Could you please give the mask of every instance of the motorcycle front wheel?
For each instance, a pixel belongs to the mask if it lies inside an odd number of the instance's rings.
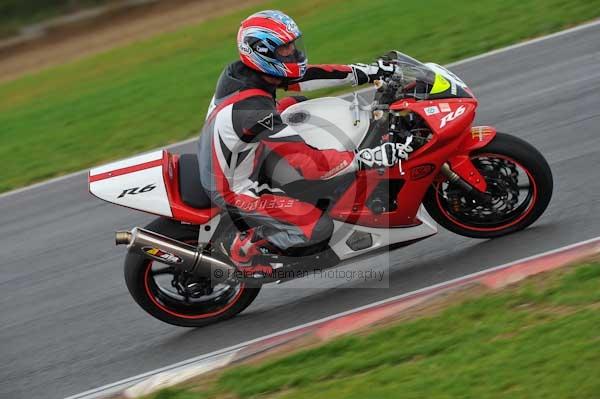
[[[471,153],[470,158],[477,169],[486,180],[488,197],[486,200],[469,193],[446,179],[437,179],[424,198],[424,206],[435,221],[445,228],[460,235],[475,238],[494,238],[524,229],[538,219],[546,209],[551,199],[553,188],[553,179],[551,169],[543,156],[535,147],[521,139],[504,133],[497,133],[496,137],[486,146]]]
[[[228,319],[239,313],[249,306],[259,293],[261,287],[256,285],[249,287],[242,282],[233,280],[215,285],[209,281],[195,278],[180,273],[171,266],[150,260],[135,253],[129,252],[126,258],[124,272],[126,284],[130,293],[134,299],[147,313],[164,322],[181,327],[199,327]],[[185,225],[169,219],[158,218],[144,228],[195,246],[198,242],[198,226]]]

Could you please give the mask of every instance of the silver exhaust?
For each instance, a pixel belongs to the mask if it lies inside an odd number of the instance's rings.
[[[203,253],[203,248],[190,245],[185,243],[139,227],[135,227],[130,231],[118,231],[115,235],[115,239],[116,245],[126,245],[129,252],[134,252],[150,259],[156,260],[176,267],[193,274],[208,277],[213,281],[225,280],[234,275],[237,269],[233,266]]]

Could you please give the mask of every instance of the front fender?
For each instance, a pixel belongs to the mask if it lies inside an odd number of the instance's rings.
[[[493,140],[496,135],[496,129],[490,126],[476,126],[471,128],[470,135],[466,135],[459,147],[459,153],[465,153],[467,154],[475,150],[483,147]]]
[[[485,193],[487,189],[486,181],[471,161],[470,157],[470,153],[478,149],[485,147],[496,135],[496,129],[489,126],[476,126],[471,128],[470,132],[460,144],[456,154],[448,160],[453,171],[478,190]]]

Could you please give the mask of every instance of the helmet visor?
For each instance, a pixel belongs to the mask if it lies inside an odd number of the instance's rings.
[[[301,36],[295,40],[289,43],[282,45],[278,46],[275,50],[275,58],[280,61],[284,63],[301,63],[306,61],[306,52],[302,38]]]

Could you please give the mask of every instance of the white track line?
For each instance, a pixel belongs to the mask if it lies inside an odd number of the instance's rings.
[[[533,39],[484,53],[448,64],[447,67],[453,67],[465,64],[491,56],[515,49],[544,41],[550,39],[573,33],[600,25],[600,19],[571,28]],[[88,173],[88,169],[61,176],[10,191],[0,195],[0,199],[10,196],[33,189],[56,183],[65,180],[75,177],[84,175]],[[197,137],[192,138],[166,146],[147,151],[148,152],[155,151],[163,148],[168,149],[195,141]],[[359,92],[363,92],[372,88],[359,89]],[[341,97],[349,95],[345,94]]]
[[[426,287],[413,291],[388,298],[329,316],[280,331],[206,354],[195,357],[167,366],[132,377],[78,394],[71,396],[65,399],[91,399],[105,396],[115,394],[128,387],[147,378],[162,372],[171,371],[175,369],[188,367],[212,357],[220,356],[228,353],[233,352],[258,342],[297,331],[298,330],[372,308],[425,292],[448,286],[499,270],[508,268],[514,265],[561,252],[596,241],[600,242],[600,236],[520,259],[507,263]]]

